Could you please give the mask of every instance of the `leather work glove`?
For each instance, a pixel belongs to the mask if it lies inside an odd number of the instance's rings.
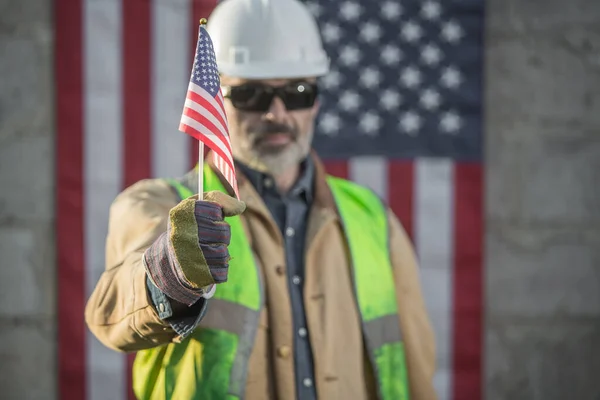
[[[203,289],[210,285],[226,282],[230,257],[228,247],[231,237],[230,226],[223,218],[240,214],[245,210],[246,204],[220,191],[204,192],[204,200],[198,200],[196,195],[182,201],[170,210],[167,230],[144,252],[144,262],[147,274],[156,287],[172,299],[189,306],[195,303],[205,293]]]

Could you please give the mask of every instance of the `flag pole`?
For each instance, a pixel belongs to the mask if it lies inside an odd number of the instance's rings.
[[[198,200],[203,200],[203,178],[204,156],[204,143],[200,140],[198,140],[199,145],[198,146],[199,155],[198,156]]]
[[[203,179],[204,157],[204,144],[202,140],[198,140],[198,199],[203,200]],[[204,25],[206,25],[207,21],[204,17],[199,20],[199,29]]]
[[[202,140],[198,140],[198,200],[203,200],[203,179],[204,157],[204,144]],[[213,297],[215,293],[216,289],[216,284],[212,284],[203,288],[204,292],[203,297],[209,299]],[[207,21],[205,18],[201,18],[199,22],[199,29],[204,25],[206,25]]]

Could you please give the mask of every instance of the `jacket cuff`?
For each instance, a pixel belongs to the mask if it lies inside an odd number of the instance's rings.
[[[157,239],[143,254],[143,262],[147,275],[153,284],[170,298],[189,306],[197,302],[202,296],[204,292],[202,288],[194,288],[187,284],[186,281],[179,276],[181,274],[180,267],[176,258],[172,252],[172,248],[169,236],[169,231],[167,231],[157,238]]]
[[[208,300],[202,297],[190,307],[186,307],[183,313],[180,307],[176,312],[171,304],[173,300],[169,299],[160,289],[153,284],[150,278],[146,275],[146,285],[153,305],[160,319],[168,322],[172,329],[183,339],[190,335],[199,324],[206,313],[208,304]]]

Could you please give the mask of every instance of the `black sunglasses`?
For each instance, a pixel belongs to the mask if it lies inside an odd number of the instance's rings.
[[[292,82],[283,86],[275,87],[263,84],[255,83],[248,83],[237,86],[223,86],[223,95],[230,100],[235,108],[246,111],[264,112],[268,110],[273,100],[274,96],[278,96],[282,100],[285,105],[287,110],[293,110],[306,109],[312,107],[316,100],[318,93],[318,88],[316,84],[302,81],[298,82]]]

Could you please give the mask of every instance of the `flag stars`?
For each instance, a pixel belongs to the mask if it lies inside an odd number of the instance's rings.
[[[334,89],[340,85],[341,81],[341,75],[338,71],[334,70],[331,70],[327,75],[322,78],[322,81],[325,88],[330,89]]]
[[[421,28],[418,24],[413,21],[409,21],[402,27],[401,34],[405,41],[410,43],[418,41],[421,37],[423,33]]]
[[[372,67],[366,67],[362,72],[359,79],[361,84],[367,88],[371,89],[375,87],[379,84],[381,80],[381,76],[380,72],[376,69]]]
[[[360,31],[360,36],[365,42],[369,43],[373,43],[378,41],[381,36],[381,28],[376,24],[372,22],[366,22],[362,27]]]
[[[340,11],[341,15],[345,20],[349,21],[353,21],[357,19],[360,15],[362,10],[360,6],[357,2],[351,1],[345,1],[341,6]]]
[[[402,10],[400,4],[396,1],[387,1],[382,4],[381,11],[383,18],[390,20],[396,20],[401,16]]]
[[[341,36],[341,31],[339,26],[335,24],[329,22],[325,24],[324,25],[322,32],[323,37],[326,43],[333,43],[339,41],[339,40]]]
[[[356,92],[352,91],[345,91],[341,96],[339,102],[342,109],[349,112],[357,110],[360,106],[361,98]]]
[[[399,48],[395,46],[389,45],[384,46],[380,56],[383,63],[387,65],[394,65],[399,63],[401,59],[402,54]]]
[[[382,108],[386,110],[391,111],[398,108],[401,102],[400,94],[396,91],[389,89],[385,89],[382,93],[380,100]]]
[[[408,7],[407,3],[396,0],[382,0],[377,7],[369,11],[366,4],[356,0],[343,0],[330,6],[320,0],[305,0],[313,15],[318,18],[324,43],[334,51],[338,67],[319,79],[325,93],[324,106],[318,120],[318,131],[325,140],[343,140],[348,135],[361,135],[361,141],[376,140],[383,131],[390,127],[408,140],[414,140],[426,134],[428,141],[433,134],[447,135],[450,140],[467,128],[467,120],[446,96],[466,86],[470,78],[457,62],[462,56],[454,46],[466,40],[467,26],[463,24],[462,17],[452,17],[443,0],[418,0]],[[203,37],[203,47],[197,55],[198,70],[207,69],[206,77],[201,75],[197,83],[208,82],[208,89],[213,91],[211,84],[218,87],[218,74],[215,81],[212,68],[218,71],[207,37]]]
[[[330,136],[336,135],[340,129],[341,121],[338,115],[333,113],[329,112],[323,114],[319,122],[319,126],[322,132]]]
[[[360,51],[357,47],[350,45],[346,45],[341,51],[339,57],[342,63],[348,67],[355,66],[359,62],[361,55]]]
[[[444,133],[453,134],[458,132],[462,126],[462,122],[460,116],[456,112],[452,111],[448,111],[443,114],[440,120],[440,127]]]
[[[436,19],[440,16],[441,12],[441,8],[439,3],[432,1],[426,1],[422,6],[421,10],[421,14],[424,19],[428,20],[432,20]]]
[[[444,69],[444,70],[440,79],[443,85],[448,88],[455,89],[460,85],[462,81],[462,77],[459,70],[453,67],[448,67]]]
[[[400,78],[403,84],[408,88],[414,88],[418,86],[421,82],[421,75],[419,70],[413,67],[406,67],[402,72]]]
[[[457,23],[453,21],[449,21],[442,26],[441,35],[446,41],[450,43],[454,43],[458,42],[461,38],[463,34],[461,27]]]
[[[421,52],[421,57],[426,64],[431,66],[439,63],[442,57],[442,53],[440,49],[436,46],[431,44],[427,44],[429,45],[424,46]]]
[[[441,100],[440,94],[436,91],[432,89],[427,89],[422,92],[420,98],[420,102],[423,107],[428,110],[433,110],[439,107]]]
[[[400,129],[405,133],[411,136],[416,136],[422,124],[421,118],[418,114],[413,111],[408,111],[403,114],[400,119]]]
[[[362,131],[370,136],[375,135],[380,128],[382,124],[382,120],[380,116],[370,110],[361,116],[360,120],[359,125]]]

